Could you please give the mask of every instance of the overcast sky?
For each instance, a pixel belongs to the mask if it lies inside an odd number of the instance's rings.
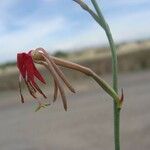
[[[103,31],[93,20],[93,19],[74,2],[71,0],[0,0],[0,63],[8,61],[15,60],[17,52],[28,51],[31,49],[34,49],[38,47],[42,47],[46,49],[50,52],[53,52],[58,49],[63,50],[77,49],[78,48],[88,46],[99,45],[107,43],[106,37]],[[111,28],[115,41],[119,42],[119,41],[139,39],[142,38],[150,38],[150,0],[96,0],[99,2],[103,12]],[[90,3],[90,0],[85,0],[85,2]]]

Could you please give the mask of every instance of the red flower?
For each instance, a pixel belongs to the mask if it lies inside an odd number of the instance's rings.
[[[39,93],[43,95],[44,98],[48,98],[45,95],[36,83],[35,81],[35,77],[41,81],[41,82],[45,84],[45,80],[44,79],[37,69],[36,68],[35,66],[32,58],[30,52],[28,53],[18,53],[17,56],[17,66],[21,75],[21,76],[24,80],[26,84],[31,95],[35,98],[36,98],[35,92],[36,94],[37,90]],[[24,103],[24,99],[21,92],[21,87],[19,86],[20,88],[20,92],[22,103]],[[21,79],[19,82],[19,84],[20,86]]]

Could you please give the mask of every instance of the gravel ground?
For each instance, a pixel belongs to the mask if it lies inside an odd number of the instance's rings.
[[[19,97],[17,91],[1,92],[0,95],[0,150],[101,150],[113,150],[113,117],[112,102],[111,98],[107,95],[93,82],[88,80],[87,83],[83,82],[79,82],[82,87],[80,91],[77,85],[77,94],[67,94],[69,109],[66,113],[62,108],[62,104],[60,99],[53,105],[36,113],[34,112],[35,106],[32,102],[27,102],[23,105],[18,102]],[[120,75],[120,87],[123,87],[125,96],[124,106],[121,113],[121,138],[122,150],[150,150],[150,71],[144,71],[142,72],[127,73]],[[110,76],[105,78],[110,82]],[[28,95],[26,99],[30,99]]]

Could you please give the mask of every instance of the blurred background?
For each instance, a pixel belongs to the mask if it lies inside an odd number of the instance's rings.
[[[93,80],[78,72],[72,71],[67,69],[61,68],[76,90],[76,94],[71,93],[65,89],[68,101],[69,109],[66,113],[63,109],[60,97],[56,103],[51,106],[36,113],[35,112],[36,105],[23,84],[23,92],[26,101],[25,105],[21,105],[18,87],[18,71],[16,67],[16,54],[20,52],[27,52],[38,47],[44,47],[51,55],[75,62],[91,68],[93,70],[109,83],[112,84],[111,73],[111,55],[107,39],[104,32],[94,21],[89,14],[82,10],[76,3],[71,0],[32,0],[28,1],[20,0],[1,0],[0,5],[0,103],[0,150],[49,150],[95,150],[102,149],[104,150],[113,149],[113,107],[112,100]],[[119,93],[123,87],[125,96],[124,106],[121,115],[121,142],[123,150],[127,149],[150,150],[150,87],[150,16],[150,0],[116,0],[112,1],[104,0],[97,0],[107,21],[110,26],[117,47],[119,74]],[[53,82],[49,74],[44,68],[37,66],[47,81],[47,85],[40,85],[47,95],[50,102],[53,98]],[[90,0],[85,0],[88,5],[92,7]]]

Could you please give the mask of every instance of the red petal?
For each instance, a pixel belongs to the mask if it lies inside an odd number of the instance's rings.
[[[28,70],[30,75],[31,75],[32,72],[32,75],[37,77],[41,82],[45,84],[46,83],[44,79],[40,73],[35,66],[33,62],[33,60],[30,54],[28,54],[28,58],[27,67]],[[31,69],[28,69],[29,67]]]
[[[22,94],[21,84],[21,80],[19,76],[19,83],[18,81],[19,85],[19,91],[21,99],[21,102],[24,103],[24,98]]]
[[[23,78],[25,78],[26,73],[26,69],[25,64],[27,57],[26,59],[26,54],[24,53],[18,53],[17,56],[17,66]]]
[[[31,83],[38,92],[42,95],[43,95],[44,98],[48,98],[46,96],[36,83],[34,81],[32,82]]]
[[[26,63],[27,76],[27,80],[30,81],[34,81],[34,71],[32,61],[31,63],[29,62]]]
[[[34,80],[34,76],[35,77],[41,81],[43,83],[45,83],[45,81],[41,74],[39,72],[36,68],[33,61],[32,57],[30,53],[26,54],[27,53],[18,53],[17,56],[17,66],[22,76],[26,82],[31,84],[33,89],[34,87],[36,91],[37,90],[40,94],[42,94],[44,98],[47,98],[40,88],[39,87]],[[29,89],[29,92],[31,92],[30,94],[33,96],[31,91]],[[27,86],[29,86],[28,83]]]
[[[34,66],[34,74],[42,83],[46,84],[45,80],[44,79],[37,69],[36,68],[34,64],[33,68]]]

